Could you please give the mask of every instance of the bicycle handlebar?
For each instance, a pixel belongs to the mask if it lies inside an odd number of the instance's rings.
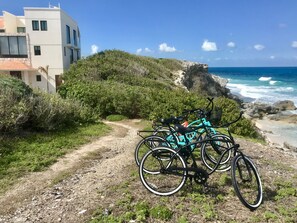
[[[184,116],[179,116],[177,117],[171,117],[166,119],[162,119],[164,118],[157,120],[162,124],[166,124],[164,125],[172,124],[176,124],[181,122],[182,120],[183,122]]]
[[[242,110],[239,115],[239,117],[236,117],[238,118],[228,123],[226,123],[220,126],[217,126],[217,128],[224,127],[228,127],[233,124],[240,120],[241,119],[244,112]]]
[[[185,110],[181,113],[185,116],[186,116],[193,113],[198,113],[199,116],[210,116],[210,114],[213,110],[214,104],[213,102],[214,98],[209,98],[209,97],[207,98],[209,102],[205,109],[201,109],[201,108],[189,110]],[[211,109],[208,111],[206,111],[207,109],[211,104]]]
[[[204,110],[199,108],[198,109],[186,110],[183,111],[181,116],[172,117],[164,119],[165,118],[159,119],[152,125],[157,125],[158,122],[162,125],[178,124],[186,118],[187,118],[188,115],[193,113],[197,113],[197,117],[198,115],[200,119],[203,116],[210,116],[211,111],[212,112],[214,105],[213,101],[214,99],[215,98],[210,98],[208,97],[207,99],[209,102],[205,109]],[[211,109],[208,111],[205,110],[211,105]]]

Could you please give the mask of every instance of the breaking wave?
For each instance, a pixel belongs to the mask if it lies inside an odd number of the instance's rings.
[[[271,77],[261,77],[257,80],[262,81],[269,81],[273,78]]]

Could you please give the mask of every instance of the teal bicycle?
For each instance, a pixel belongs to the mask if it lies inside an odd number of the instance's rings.
[[[201,153],[201,159],[209,169],[212,169],[212,165],[217,163],[217,157],[221,154],[220,147],[216,145],[211,145],[213,146],[212,150],[208,145],[204,145],[201,141],[203,139],[214,135],[218,138],[223,138],[228,136],[219,134],[207,119],[207,118],[213,109],[213,99],[208,99],[209,101],[208,107],[211,105],[210,111],[205,111],[201,109],[188,110],[184,112],[183,116],[176,117],[172,117],[167,119],[163,119],[159,120],[159,125],[154,124],[155,130],[151,131],[139,131],[138,133],[142,138],[136,147],[134,155],[136,164],[139,165],[144,154],[150,150],[158,146],[164,146],[176,149],[183,147],[188,146],[191,152],[193,152],[195,148],[200,147],[204,150]],[[224,171],[228,170],[232,166],[227,165],[229,160],[231,156],[231,152],[229,152],[227,157],[226,155],[221,162],[220,168],[215,171]],[[198,119],[192,122],[185,127],[184,125],[180,124],[186,119],[188,115],[195,113]],[[180,152],[186,159],[189,155],[189,151],[183,148]],[[144,137],[140,133],[152,133],[152,135]],[[190,145],[188,144],[191,142],[195,142]]]

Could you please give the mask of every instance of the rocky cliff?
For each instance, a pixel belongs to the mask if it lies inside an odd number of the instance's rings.
[[[230,95],[230,90],[226,88],[227,80],[217,76],[208,73],[208,66],[204,64],[193,63],[189,65],[191,66],[187,66],[184,71],[184,77],[182,83],[186,86],[189,91],[196,92],[200,94],[208,95],[213,97],[224,96],[229,97]]]

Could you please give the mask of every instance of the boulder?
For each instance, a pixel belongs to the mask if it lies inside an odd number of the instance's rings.
[[[273,105],[262,103],[248,103],[244,105],[245,113],[252,118],[262,118],[266,115],[276,114],[279,112],[279,108],[274,107]]]
[[[285,101],[279,101],[273,104],[273,106],[277,108],[282,111],[289,110],[295,110],[296,108],[293,101],[287,100],[283,100]]]

